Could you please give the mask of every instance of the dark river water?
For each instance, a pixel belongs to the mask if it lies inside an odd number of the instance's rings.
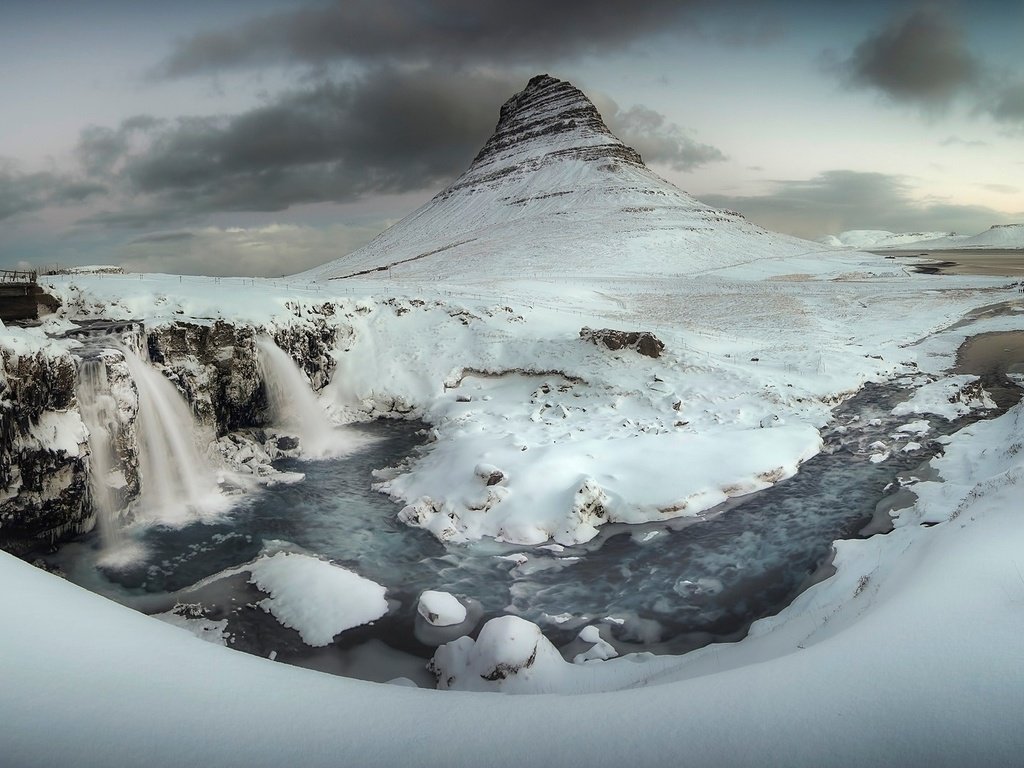
[[[823,452],[804,464],[797,475],[766,490],[736,499],[702,517],[635,526],[607,525],[591,543],[570,548],[527,548],[484,542],[468,545],[442,544],[425,532],[397,522],[398,505],[372,489],[374,469],[391,466],[417,451],[423,443],[420,422],[380,422],[352,428],[374,438],[364,449],[348,457],[322,461],[282,460],[278,468],[304,472],[305,481],[264,489],[236,506],[221,522],[175,528],[154,526],[137,533],[148,552],[144,561],[116,570],[95,567],[99,544],[92,538],[63,548],[53,560],[76,582],[147,612],[167,611],[176,603],[188,603],[209,620],[227,619],[232,647],[328,671],[381,680],[405,676],[429,685],[423,666],[437,645],[479,628],[487,618],[512,612],[539,624],[555,645],[566,646],[585,624],[601,624],[620,651],[684,652],[712,641],[739,639],[754,620],[773,614],[789,603],[830,558],[832,540],[855,536],[872,518],[878,504],[898,487],[897,476],[917,468],[941,447],[933,439],[964,425],[933,418],[927,436],[897,435],[896,428],[912,419],[891,417],[891,408],[911,393],[897,384],[869,385],[838,409]],[[243,574],[215,578],[267,552],[283,549],[318,554],[386,587],[391,609],[375,623],[343,632],[328,648],[312,649],[255,604],[263,597]],[[470,609],[470,621],[453,631],[429,627],[416,613],[416,598],[425,589],[445,590],[464,598]],[[870,458],[884,451],[875,441],[885,442],[890,458],[875,463]],[[920,450],[901,451],[911,439],[921,444]]]

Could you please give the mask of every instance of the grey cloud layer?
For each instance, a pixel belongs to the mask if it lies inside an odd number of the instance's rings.
[[[257,18],[232,28],[198,34],[180,44],[156,69],[156,76],[177,77],[234,67],[283,61],[318,64],[332,60],[389,61],[462,61],[519,63],[547,56],[563,58],[617,48],[676,24],[690,6],[704,4],[696,0],[651,0],[641,3],[626,3],[619,0],[518,0],[514,2],[480,2],[476,0],[445,0],[436,3],[419,0],[339,0],[324,7],[306,8]]]
[[[0,166],[0,221],[21,214],[41,209],[47,206],[56,206],[76,204],[106,192],[106,187],[97,181],[76,179],[52,173],[20,173],[10,167]]]
[[[838,68],[850,85],[875,88],[897,101],[908,101],[933,106],[945,104],[962,89],[976,82],[982,68],[968,49],[962,31],[944,14],[934,8],[923,8],[895,20],[881,30],[865,38]]]
[[[979,232],[996,223],[1010,223],[1014,218],[984,206],[956,205],[940,202],[918,202],[911,197],[909,184],[899,176],[843,170],[830,170],[808,180],[776,181],[773,193],[761,196],[706,195],[701,198],[710,204],[737,210],[755,222],[770,228],[812,238],[852,229],[943,231],[948,230],[970,233]]]
[[[147,226],[217,211],[277,211],[302,203],[350,201],[368,195],[439,189],[462,172],[493,130],[501,102],[524,85],[526,78],[466,74],[455,77],[443,71],[383,69],[357,80],[325,83],[283,95],[265,105],[233,117],[196,117],[162,122],[135,117],[115,129],[93,127],[83,132],[77,153],[84,167],[98,178],[114,179],[124,198],[134,198],[135,204],[94,216],[92,221],[119,226]],[[719,149],[693,140],[658,112],[639,106],[623,112],[612,104],[606,111],[610,127],[629,143],[634,143],[648,161],[688,169],[725,158]]]
[[[1024,131],[1024,80],[1020,82],[1005,84],[996,90],[983,105],[983,111],[987,112],[995,119],[1000,122],[1016,126]]]

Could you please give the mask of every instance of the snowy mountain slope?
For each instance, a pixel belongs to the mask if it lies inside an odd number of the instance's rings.
[[[461,282],[532,276],[595,276],[684,275],[764,257],[780,257],[822,250],[819,245],[766,231],[735,214],[702,204],[646,168],[638,153],[610,133],[593,104],[573,85],[542,74],[504,104],[496,130],[469,167],[452,185],[358,251],[301,275],[326,280],[373,272],[391,266],[389,277],[436,279]]]
[[[932,240],[940,238],[952,238],[961,237],[954,233],[940,232],[922,232],[896,233],[884,230],[848,230],[835,235],[830,235],[819,239],[820,243],[834,247],[859,248],[872,248],[895,247],[913,244],[923,240]]]
[[[999,249],[1024,249],[1024,223],[1017,224],[995,225],[978,234],[970,236],[954,236],[921,241],[914,243],[914,247],[919,247],[932,250],[969,248],[974,249],[994,248]]]
[[[930,250],[963,249],[1024,249],[1024,224],[993,225],[987,230],[975,235],[964,235],[940,232],[894,233],[881,230],[851,230],[819,239],[822,244],[834,247],[884,249],[902,250],[908,248],[920,248]]]

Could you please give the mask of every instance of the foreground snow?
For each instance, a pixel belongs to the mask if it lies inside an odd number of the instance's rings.
[[[779,616],[756,624],[751,637],[738,644],[712,646],[678,659],[643,656],[571,666],[573,674],[553,679],[558,690],[621,690],[572,698],[464,695],[376,685],[324,675],[229,651],[107,601],[0,553],[0,609],[5,614],[4,653],[0,658],[0,749],[7,765],[273,765],[299,760],[304,765],[481,765],[563,764],[568,765],[680,765],[752,765],[776,764],[789,766],[899,764],[917,766],[1012,765],[1024,747],[1024,734],[1018,726],[1024,676],[1019,661],[1019,639],[1024,631],[1018,545],[1024,532],[1018,494],[1024,475],[1024,410],[1019,406],[998,420],[974,425],[953,438],[935,467],[945,480],[917,483],[918,503],[902,513],[892,534],[837,545],[837,575],[809,590]],[[140,721],[139,712],[158,713],[152,722]]]

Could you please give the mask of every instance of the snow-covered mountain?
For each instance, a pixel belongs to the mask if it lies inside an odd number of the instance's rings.
[[[969,249],[1024,249],[1024,223],[1016,224],[994,225],[987,230],[975,235],[965,235],[949,232],[925,232],[897,233],[881,230],[851,230],[819,238],[822,244],[835,247],[883,249],[891,249],[922,248],[932,250]]]
[[[816,250],[815,244],[770,232],[750,223],[737,213],[716,209],[697,201],[647,168],[638,153],[611,134],[592,102],[570,83],[539,74],[502,106],[496,130],[467,169],[451,186],[359,250],[304,274],[308,277],[335,279],[392,267],[392,276],[466,280],[585,273],[591,276],[681,274],[728,266],[767,256],[787,256]]]
[[[821,243],[830,246],[862,249],[867,248],[899,247],[917,243],[923,240],[960,237],[954,233],[944,232],[920,232],[896,233],[885,230],[848,230],[835,235],[829,235],[818,239]]]
[[[973,249],[983,249],[987,248],[1002,249],[1024,249],[1024,223],[996,225],[978,234],[970,236],[950,236],[916,242],[914,246],[935,250],[968,248]]]

